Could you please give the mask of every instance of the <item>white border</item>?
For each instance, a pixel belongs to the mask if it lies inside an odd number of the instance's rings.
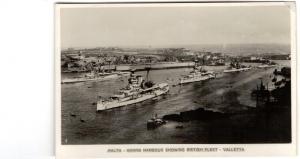
[[[296,21],[295,4],[292,2],[269,2],[265,3],[259,2],[252,2],[250,3],[158,3],[160,4],[154,3],[122,4],[56,4],[55,11],[55,64],[55,104],[56,112],[55,116],[56,138],[56,153],[57,157],[68,158],[79,158],[110,157],[156,157],[169,156],[178,157],[191,156],[189,157],[208,156],[263,156],[296,155],[296,149],[296,99],[297,95],[296,84]],[[221,7],[228,6],[269,6],[272,5],[289,5],[291,8],[291,50],[292,84],[292,143],[290,144],[212,144],[174,144],[176,145],[168,144],[161,144],[149,145],[145,144],[115,145],[61,145],[61,108],[60,61],[60,12],[60,8],[94,7],[167,7],[202,7],[217,6]],[[209,152],[193,153],[189,152],[181,153],[128,153],[106,153],[107,148],[115,148],[159,148],[182,147],[203,147],[207,148],[212,147],[243,147],[247,150],[244,152],[221,152],[213,153]]]

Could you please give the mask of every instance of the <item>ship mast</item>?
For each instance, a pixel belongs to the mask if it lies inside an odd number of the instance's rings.
[[[112,62],[109,58],[107,61],[109,64],[108,72],[111,72],[111,62]]]
[[[196,69],[198,65],[198,60],[196,58],[194,61],[195,64],[194,69]]]
[[[148,63],[145,67],[146,72],[147,70],[146,78],[146,82],[150,81],[149,80],[149,73],[151,69],[151,60],[149,57],[148,61],[149,59],[149,65]]]

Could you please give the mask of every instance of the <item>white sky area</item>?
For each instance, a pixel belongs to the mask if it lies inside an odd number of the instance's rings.
[[[236,6],[226,7],[211,6],[209,7],[118,7],[114,8],[110,7],[86,8],[65,8],[61,9],[61,48],[78,47],[95,47],[118,46],[122,47],[147,46],[153,47],[173,45],[218,44],[255,44],[259,43],[264,44],[290,44],[290,10],[288,6]]]

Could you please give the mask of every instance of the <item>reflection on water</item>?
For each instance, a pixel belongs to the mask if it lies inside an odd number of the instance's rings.
[[[151,131],[147,131],[146,126],[146,121],[156,114],[160,116],[198,108],[199,107],[219,111],[234,111],[244,107],[255,107],[255,102],[250,97],[250,93],[260,81],[258,78],[262,77],[264,81],[269,81],[274,68],[264,69],[257,69],[239,73],[220,74],[217,79],[172,87],[173,84],[177,84],[179,76],[188,74],[192,69],[185,69],[154,70],[150,72],[150,79],[157,83],[162,82],[168,82],[171,86],[170,93],[156,101],[150,100],[138,104],[97,113],[95,103],[98,95],[109,97],[121,88],[127,85],[127,78],[98,82],[92,82],[69,84],[62,84],[62,144],[105,144],[164,143],[211,143],[234,142],[243,142],[241,137],[237,139],[233,138],[234,132],[230,127],[235,123],[231,121],[216,121],[212,122],[204,121],[195,121],[184,124],[185,129],[174,129],[179,124],[175,122],[170,122],[157,129]],[[226,67],[221,66],[217,67],[205,66],[207,70],[220,71]],[[247,122],[243,119],[250,117],[245,115],[242,117],[234,117],[243,122]],[[223,130],[229,134],[219,134],[215,129]],[[63,74],[63,78],[75,75],[69,74]],[[145,76],[146,72],[136,72]],[[287,64],[290,62],[283,61]]]

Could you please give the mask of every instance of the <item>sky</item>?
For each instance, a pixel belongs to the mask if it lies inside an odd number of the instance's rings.
[[[101,47],[118,46],[122,47],[141,46],[152,46],[150,47],[177,45],[218,44],[254,44],[258,43],[265,44],[290,44],[290,11],[288,6],[233,6],[229,7],[212,6],[208,7],[115,7],[81,8],[61,8],[60,12],[61,34],[61,48],[78,47]]]

